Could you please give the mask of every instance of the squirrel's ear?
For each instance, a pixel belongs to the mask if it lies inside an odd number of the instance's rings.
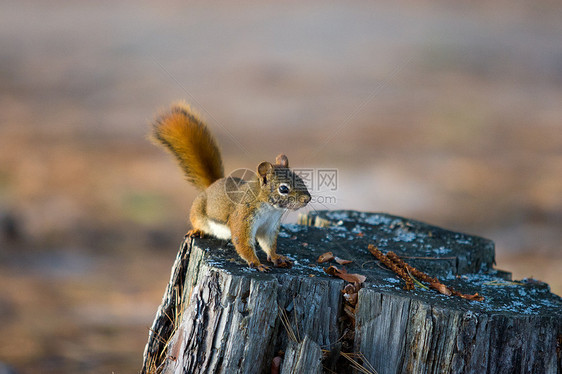
[[[267,174],[273,167],[270,162],[265,161],[261,163],[260,163],[257,168],[258,176],[261,178],[265,178]]]
[[[276,158],[276,165],[286,168],[290,167],[289,166],[289,162],[287,156],[284,154],[279,154]]]

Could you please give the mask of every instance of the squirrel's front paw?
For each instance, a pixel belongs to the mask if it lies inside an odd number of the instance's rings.
[[[272,262],[274,265],[274,267],[291,268],[293,264],[291,260],[288,257],[280,255],[276,255],[275,257],[268,257],[268,261]]]
[[[256,269],[261,272],[269,272],[270,270],[270,268],[269,267],[264,265],[260,263],[250,263],[249,266],[251,268]]]

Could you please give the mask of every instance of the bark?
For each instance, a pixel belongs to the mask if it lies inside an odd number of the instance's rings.
[[[493,270],[494,246],[490,240],[445,230],[419,222],[383,214],[342,211],[309,213],[300,220],[307,225],[284,225],[279,237],[279,252],[292,258],[296,264],[290,269],[274,269],[266,275],[250,269],[239,259],[230,243],[213,239],[186,239],[182,244],[172,271],[172,276],[153,324],[144,354],[143,373],[268,373],[277,371],[282,373],[353,372],[349,362],[340,355],[340,350],[360,355],[364,367],[373,366],[378,373],[560,373],[562,332],[562,300],[549,292],[548,285],[534,281],[511,282],[509,273]],[[430,289],[402,290],[403,282],[381,264],[366,250],[369,243],[376,245],[384,252],[392,250],[412,265],[464,293],[480,293],[485,299],[479,302],[442,295]],[[336,263],[316,264],[316,258],[329,251],[354,263],[345,265],[347,272],[363,274],[368,278],[359,293],[353,321],[344,310],[341,290],[348,283],[324,274],[323,268]],[[283,362],[277,366],[272,364],[279,351],[284,351]],[[355,331],[343,330],[353,322]]]
[[[307,335],[301,343],[290,341],[284,360],[281,374],[299,374],[303,373],[318,374],[322,373],[322,362],[321,364],[322,353],[320,347],[312,340]]]

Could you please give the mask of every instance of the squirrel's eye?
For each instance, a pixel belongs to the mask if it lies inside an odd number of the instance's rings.
[[[280,195],[281,194],[288,194],[289,192],[289,187],[285,185],[280,185],[278,190],[279,190]]]

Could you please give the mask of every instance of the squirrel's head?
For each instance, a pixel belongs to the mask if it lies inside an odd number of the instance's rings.
[[[293,172],[289,167],[287,155],[281,154],[277,156],[275,165],[265,161],[259,164],[257,168],[257,175],[259,179],[260,189],[265,192],[269,203],[276,208],[297,210],[305,206],[311,200],[311,196],[306,186],[300,177]]]

